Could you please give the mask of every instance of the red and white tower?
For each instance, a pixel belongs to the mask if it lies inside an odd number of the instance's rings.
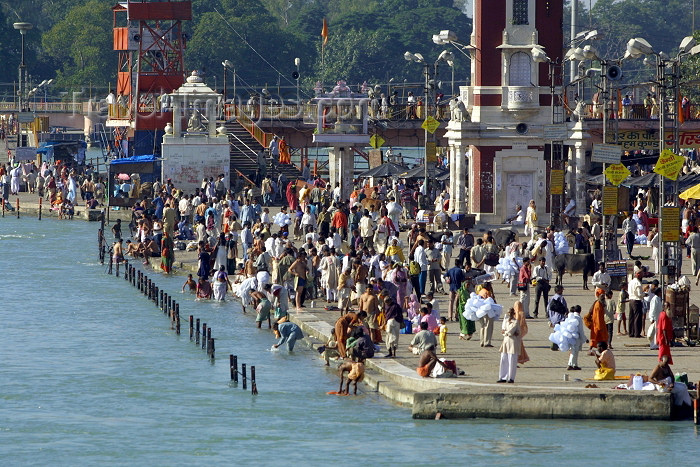
[[[159,152],[160,143],[166,124],[172,120],[172,116],[162,98],[177,89],[184,83],[185,75],[183,54],[186,44],[182,29],[182,21],[191,20],[192,5],[190,0],[128,0],[113,6],[113,27],[114,49],[119,53],[116,101],[110,107],[107,125],[121,129],[120,134],[129,140],[129,154],[150,154]]]
[[[531,55],[533,47],[542,48],[553,62],[561,61],[563,44],[562,20],[563,16],[563,0],[474,0],[471,42],[471,86],[461,87],[461,98],[470,114],[472,122],[450,122],[447,133],[453,170],[460,171],[452,176],[453,209],[455,213],[472,212],[481,222],[498,223],[512,213],[516,203],[526,207],[530,199],[535,199],[540,214],[544,213],[548,203],[548,166],[545,159],[544,125],[551,123],[549,64],[536,63]],[[468,185],[463,186],[465,171],[468,175]],[[467,156],[468,169],[463,163]]]

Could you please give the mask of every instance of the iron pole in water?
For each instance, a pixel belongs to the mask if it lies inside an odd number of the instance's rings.
[[[244,390],[247,389],[247,383],[246,368],[246,364],[242,364],[241,366],[242,370],[241,369],[242,377],[242,386]]]
[[[172,298],[169,294],[166,294],[167,300],[167,304],[168,312],[172,319],[173,317],[174,319],[174,308]]]
[[[39,200],[38,220],[41,220],[42,218],[42,206],[43,198],[40,197]]]
[[[2,218],[6,217],[5,216],[5,203],[4,198],[0,200],[0,202],[2,205]]]
[[[215,358],[215,340],[214,338],[210,338],[210,350],[209,355],[211,360],[214,360]]]
[[[200,318],[196,319],[196,328],[195,341],[196,345],[198,345],[200,341]]]
[[[163,309],[163,298],[164,292],[161,290],[159,293],[159,300],[158,304],[161,310]]]
[[[193,322],[194,320],[193,315],[189,315],[189,339],[192,340],[193,338],[194,330],[194,326]]]
[[[113,258],[111,254],[109,260],[108,274],[112,275],[113,262]]]
[[[251,394],[253,395],[257,395],[258,393],[256,384],[255,367],[254,365],[251,365],[250,369],[251,377]]]
[[[20,203],[19,198],[16,199],[16,203],[17,219],[21,218],[20,217]]]
[[[230,374],[230,378],[231,380],[235,380],[236,379],[235,376],[234,361],[234,357],[231,353],[229,356]]]
[[[179,305],[176,305],[175,311],[176,321],[176,334],[179,335],[181,334],[181,326],[179,310]]]
[[[202,335],[201,348],[204,349],[205,349],[207,336],[207,327],[206,323],[203,323],[202,326]]]
[[[206,339],[207,341],[207,354],[210,354],[211,352],[211,351],[210,347],[212,338],[211,337],[211,329],[209,326],[207,329]]]

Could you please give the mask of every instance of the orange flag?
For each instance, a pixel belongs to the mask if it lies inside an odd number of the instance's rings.
[[[677,101],[677,110],[678,120],[681,124],[685,122],[685,118],[684,111],[682,104],[682,97],[679,89],[677,96],[676,95]]]
[[[323,38],[323,43],[324,47],[327,44],[329,35],[328,28],[328,26],[326,18],[323,19],[323,24],[321,34],[320,34]]]

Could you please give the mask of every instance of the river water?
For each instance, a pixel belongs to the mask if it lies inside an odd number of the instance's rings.
[[[518,420],[414,421],[408,409],[395,406],[372,392],[353,397],[328,396],[325,392],[337,389],[338,377],[325,368],[315,352],[299,344],[293,353],[268,351],[274,340],[269,332],[256,330],[251,316],[243,316],[237,303],[198,303],[178,292],[184,280],[148,274],[179,301],[184,333],[178,337],[170,328],[166,317],[124,280],[106,274],[106,268],[96,261],[96,224],[87,222],[0,218],[0,325],[3,330],[0,357],[0,461],[4,465],[214,465],[233,464],[288,465],[293,463],[350,465],[357,462],[452,465],[457,463],[542,465],[555,463],[581,465],[595,459],[604,465],[650,462],[676,463],[692,461],[687,454],[700,452],[697,429],[690,423]],[[212,365],[203,351],[188,340],[186,318],[191,314],[210,325],[216,338],[217,358]],[[255,396],[229,383],[228,354],[239,355],[239,362],[256,365],[259,395]]]

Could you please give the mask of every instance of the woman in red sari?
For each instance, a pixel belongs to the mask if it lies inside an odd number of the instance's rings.
[[[657,332],[656,339],[658,346],[658,357],[660,362],[663,356],[668,356],[668,364],[673,364],[670,348],[674,338],[673,324],[671,316],[672,310],[669,303],[665,302],[665,307],[664,311],[660,313],[657,325],[656,334]]]
[[[167,231],[163,233],[163,237],[161,243],[161,259],[162,257],[161,267],[166,274],[170,274],[174,260],[174,244]]]
[[[291,181],[288,185],[286,191],[286,198],[288,202],[289,207],[292,212],[296,211],[298,204],[298,199],[296,187],[296,181]]]

